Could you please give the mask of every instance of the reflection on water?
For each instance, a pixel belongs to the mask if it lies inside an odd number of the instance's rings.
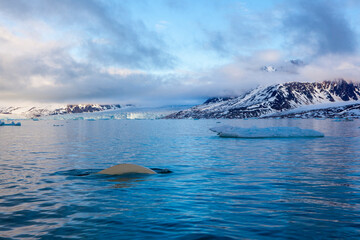
[[[121,177],[119,178],[108,180],[109,182],[113,182],[117,183],[112,187],[117,188],[126,188],[131,187],[138,183],[145,181],[147,180],[145,179],[139,179],[135,177],[130,177],[121,178]]]
[[[329,120],[219,120],[202,120],[196,121],[184,120],[128,121],[109,120],[105,121],[24,121],[20,128],[0,128],[0,236],[7,238],[71,238],[160,239],[165,237],[172,239],[209,239],[213,238],[234,239],[264,239],[271,238],[282,239],[327,238],[354,239],[360,238],[360,121],[344,122],[333,122]],[[228,124],[246,127],[294,126],[313,129],[324,132],[326,137],[318,139],[222,139],[207,129],[220,124]],[[109,176],[94,173],[119,163],[132,163],[154,168],[173,170],[172,174]],[[65,125],[60,128],[53,125]]]

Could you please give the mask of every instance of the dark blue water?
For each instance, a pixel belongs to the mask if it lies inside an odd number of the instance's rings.
[[[360,121],[346,122],[334,122],[330,120],[242,120],[236,121],[196,120],[138,120],[70,121],[23,121],[21,127],[0,127],[0,236],[4,238],[31,239],[228,239],[360,239]],[[246,127],[255,126],[296,126],[325,132],[326,138],[271,139],[225,139],[217,137],[209,128],[224,123]],[[132,163],[155,168],[168,168],[174,172],[169,174],[145,175],[132,175],[117,177],[97,175],[95,172],[119,163]]]

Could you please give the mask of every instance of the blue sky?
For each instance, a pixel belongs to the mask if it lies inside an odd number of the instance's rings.
[[[270,84],[291,81],[319,81],[340,78],[359,82],[360,70],[359,48],[360,0],[317,0],[313,1],[299,0],[196,0],[65,0],[59,1],[51,0],[15,1],[0,0],[0,98],[1,102],[122,103],[133,103],[143,105],[156,105],[198,103],[209,97],[237,95],[260,84]],[[300,59],[305,62],[304,66],[288,71],[269,74],[258,70],[263,66],[270,65],[287,68],[290,59]]]

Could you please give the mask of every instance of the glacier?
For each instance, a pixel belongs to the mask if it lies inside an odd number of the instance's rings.
[[[257,128],[258,127],[248,128],[235,127],[231,126],[226,125],[222,126],[210,128],[210,130],[217,133],[219,137],[232,138],[288,138],[311,137],[324,137],[323,133],[315,130],[309,129],[302,129],[298,127],[279,127]]]

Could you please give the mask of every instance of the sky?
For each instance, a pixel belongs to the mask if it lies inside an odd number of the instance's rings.
[[[360,29],[360,0],[195,0],[19,0],[0,0],[0,103],[129,103],[141,105],[197,104],[210,97],[239,95],[258,85],[266,85],[293,81],[312,82],[342,78],[349,81],[360,82],[360,58],[359,51]],[[261,71],[262,66],[272,66],[283,70],[272,73]],[[303,64],[294,66],[290,60],[300,59]]]

